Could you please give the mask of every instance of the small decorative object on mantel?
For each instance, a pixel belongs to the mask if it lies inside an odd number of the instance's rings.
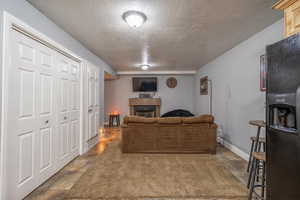
[[[266,91],[266,76],[267,70],[266,59],[266,55],[261,55],[260,58],[260,90],[262,91]]]
[[[171,77],[167,79],[166,84],[169,88],[175,88],[177,85],[177,79],[173,77]]]
[[[208,76],[206,76],[202,78],[200,80],[200,95],[208,95]]]
[[[152,94],[148,93],[140,93],[139,96],[139,98],[151,98],[154,96]]]

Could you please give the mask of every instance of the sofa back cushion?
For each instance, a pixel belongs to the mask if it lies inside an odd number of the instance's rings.
[[[128,116],[124,117],[124,124],[152,124],[156,123],[161,124],[199,124],[204,123],[213,124],[214,122],[214,117],[211,115],[200,115],[202,116],[192,117],[175,117],[155,118],[149,118],[137,116]]]
[[[155,123],[157,122],[157,118],[150,118],[135,116],[127,116],[122,120],[124,120],[124,124],[135,123],[144,123],[148,124]]]
[[[193,117],[187,117],[182,119],[182,121],[184,124],[188,124],[203,123],[214,123],[214,117],[211,115],[199,115],[201,116]]]
[[[158,118],[158,121],[156,121],[160,124],[181,124],[182,122],[182,118],[180,117],[166,117],[164,118]]]

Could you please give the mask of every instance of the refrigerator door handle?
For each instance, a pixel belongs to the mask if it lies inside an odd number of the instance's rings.
[[[296,126],[297,130],[298,135],[299,134],[300,126],[300,86],[298,86],[296,93],[296,118],[297,128]]]

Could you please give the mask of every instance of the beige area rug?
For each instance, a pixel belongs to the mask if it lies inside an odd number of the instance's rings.
[[[89,199],[112,198],[169,198],[229,199],[244,199],[247,195],[246,187],[233,176],[214,155],[203,155],[195,154],[191,155],[177,154],[122,154],[119,147],[119,143],[115,142],[110,144],[106,150],[79,180],[67,194],[67,198],[80,198]]]

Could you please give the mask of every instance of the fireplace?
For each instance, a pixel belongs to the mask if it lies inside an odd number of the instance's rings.
[[[160,115],[160,111],[161,99],[159,98],[131,98],[129,99],[130,115],[134,115],[146,117],[159,117]]]
[[[155,117],[156,115],[156,106],[152,105],[136,105],[138,106],[133,106],[134,114],[135,115],[145,117]]]

